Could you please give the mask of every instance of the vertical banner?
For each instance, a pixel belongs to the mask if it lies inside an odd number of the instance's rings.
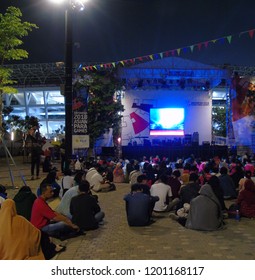
[[[236,74],[232,80],[231,88],[232,110],[232,121],[234,133],[235,141],[238,146],[248,146],[252,148],[253,152],[255,151],[255,107],[254,109],[255,101],[255,86],[252,82],[252,77],[245,77],[241,78]]]
[[[78,88],[74,88],[73,95],[73,100],[72,105],[73,115],[72,113],[73,119],[73,129],[72,133],[73,135],[72,139],[73,145],[73,149],[77,149],[88,148],[89,146],[89,138],[87,126],[88,122],[88,114],[87,110],[88,106],[88,95],[87,88],[85,87],[82,87]]]

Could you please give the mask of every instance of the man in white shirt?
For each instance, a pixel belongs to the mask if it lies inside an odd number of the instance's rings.
[[[171,187],[167,184],[168,180],[168,176],[164,174],[160,176],[158,183],[156,183],[152,185],[150,190],[151,196],[157,196],[159,197],[159,201],[156,202],[153,210],[157,212],[166,212],[171,210],[172,206],[168,205],[169,201],[171,201],[172,196],[172,192]]]
[[[97,171],[100,166],[100,164],[96,163],[92,165],[92,166],[88,171],[86,175],[86,180],[90,183],[90,187],[94,187],[93,186],[91,179],[93,175],[98,173],[98,171]]]
[[[107,181],[105,181],[101,174],[98,172],[94,174],[91,179],[92,190],[96,192],[101,192],[99,191],[106,192],[112,190],[111,188],[111,184]]]
[[[64,171],[64,176],[61,180],[59,185],[61,186],[60,195],[60,197],[64,197],[63,196],[67,190],[71,188],[72,186],[73,188],[74,182],[74,177],[70,175],[72,175],[72,173],[70,169]]]
[[[110,184],[110,182],[106,181],[101,174],[104,172],[99,164],[96,164],[95,166],[89,169],[86,175],[86,179],[90,184],[91,189],[96,192],[101,192],[99,191],[105,192],[113,190],[115,190],[115,188],[114,184]]]

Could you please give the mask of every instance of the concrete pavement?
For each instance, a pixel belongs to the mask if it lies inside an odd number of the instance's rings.
[[[61,260],[159,260],[227,260],[255,260],[255,220],[242,218],[240,222],[231,219],[227,219],[225,229],[213,232],[202,232],[185,229],[176,222],[168,218],[168,214],[156,214],[154,218],[156,222],[149,226],[145,227],[129,227],[126,220],[125,207],[123,197],[129,190],[129,184],[117,184],[117,191],[106,193],[98,193],[100,205],[106,215],[105,220],[105,224],[96,230],[87,232],[86,235],[77,237],[66,241],[67,250],[57,255],[54,259]],[[19,187],[23,185],[19,172],[23,174],[27,184],[35,191],[41,180],[29,181],[30,175],[30,164],[24,163],[21,156],[15,159],[19,171],[12,166],[15,186]],[[11,185],[8,169],[5,158],[0,159],[0,183],[9,186]],[[8,192],[10,199],[14,196],[18,189],[8,188]],[[57,200],[51,204],[53,208],[57,204]],[[41,174],[42,179],[46,174]],[[54,163],[58,166],[58,162]]]

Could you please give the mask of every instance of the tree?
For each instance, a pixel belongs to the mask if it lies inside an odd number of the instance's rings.
[[[10,115],[7,121],[3,123],[3,128],[6,130],[14,130],[16,135],[15,138],[18,140],[16,141],[23,140],[24,140],[26,132],[33,127],[40,127],[39,119],[37,117],[33,116],[27,116],[23,119],[22,117],[15,115]],[[4,112],[6,108],[5,106],[4,110]]]
[[[124,111],[123,106],[116,96],[116,92],[122,89],[123,83],[118,79],[117,79],[115,71],[98,71],[96,72],[92,72],[88,75],[85,75],[74,84],[74,89],[81,87],[86,87],[89,93],[88,106],[88,119],[87,123],[90,146],[88,155],[91,156],[96,140],[111,128],[113,129],[113,137],[116,139],[119,135],[120,122],[122,117],[120,112]]]
[[[218,107],[213,107],[212,112],[212,129],[213,133],[215,136],[219,136],[226,137],[226,108],[217,106]]]
[[[3,111],[3,94],[13,93],[18,92],[11,86],[16,83],[11,78],[12,72],[9,68],[4,66],[5,63],[14,60],[21,60],[28,57],[28,52],[20,47],[23,43],[22,38],[28,36],[29,32],[33,30],[33,28],[38,28],[35,24],[27,22],[21,20],[22,14],[19,8],[13,7],[8,7],[5,14],[0,14],[0,130],[2,130],[2,125],[3,119],[2,115]]]
[[[33,127],[40,127],[39,119],[37,117],[33,116],[27,116],[23,119],[22,117],[15,115],[11,115],[6,122],[6,124],[11,126],[20,131],[24,133]]]

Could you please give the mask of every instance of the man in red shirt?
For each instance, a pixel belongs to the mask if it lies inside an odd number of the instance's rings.
[[[60,237],[71,232],[79,232],[79,228],[77,225],[73,224],[71,220],[67,217],[59,213],[52,210],[46,201],[53,196],[53,190],[50,184],[45,183],[40,186],[41,195],[35,201],[32,208],[31,219],[31,223],[36,227],[44,232],[48,233],[51,236]]]

